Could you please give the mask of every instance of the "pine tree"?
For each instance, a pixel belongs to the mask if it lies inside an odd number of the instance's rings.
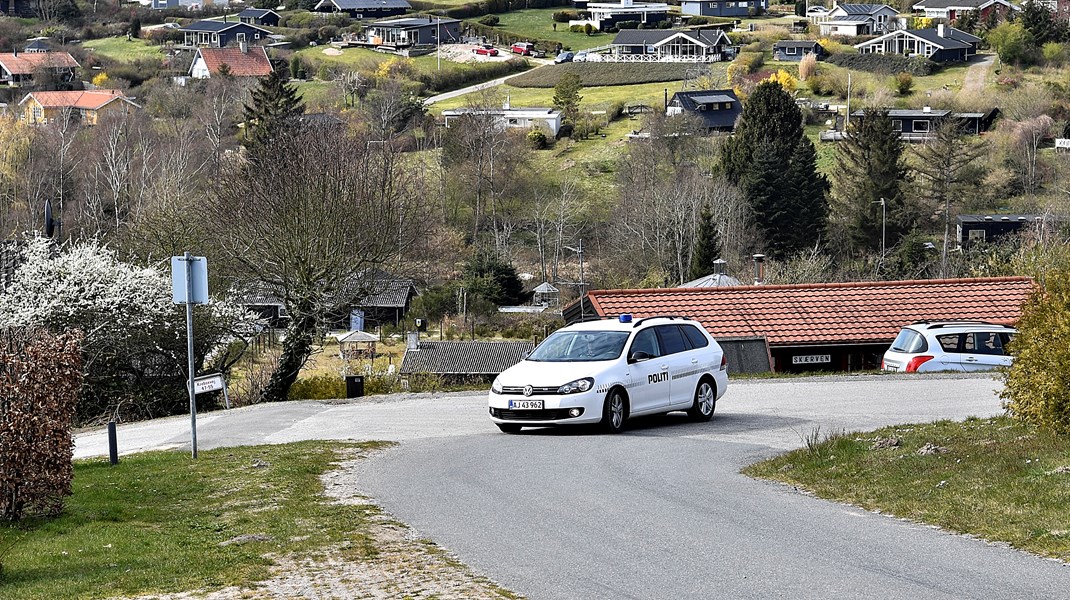
[[[780,226],[786,219],[785,213],[792,209],[784,201],[785,182],[784,164],[775,157],[772,142],[763,142],[756,150],[750,168],[746,170],[740,182],[741,187],[751,206],[758,229],[763,233],[768,253],[777,258],[785,255],[786,244]]]
[[[741,182],[754,159],[755,150],[764,143],[782,165],[787,165],[798,139],[803,136],[802,115],[793,98],[777,82],[763,82],[757,86],[745,104],[735,134],[722,145],[722,163],[725,174],[731,182]]]
[[[721,249],[719,232],[708,203],[701,210],[696,237],[689,270],[689,279],[694,280],[713,273],[716,267],[714,263],[721,255]]]
[[[791,209],[782,215],[782,221],[778,223],[779,235],[785,240],[784,251],[793,252],[813,247],[823,236],[827,225],[829,211],[826,194],[830,186],[825,176],[818,172],[816,162],[817,157],[814,145],[807,137],[801,137],[797,142],[788,173],[787,183],[791,189],[787,191],[793,201],[790,205]]]
[[[268,143],[291,121],[304,113],[305,107],[298,97],[295,89],[284,81],[278,71],[274,71],[269,75],[260,79],[259,86],[251,91],[251,103],[244,105],[245,137],[245,145],[251,149],[258,148]]]
[[[839,167],[835,170],[833,186],[836,220],[844,225],[851,241],[858,251],[879,252],[883,226],[887,249],[894,247],[902,237],[912,230],[916,222],[915,212],[906,199],[901,187],[906,175],[903,144],[885,109],[866,109],[864,118],[853,120],[848,130],[848,134],[838,147]],[[880,205],[882,198],[886,206]]]
[[[582,99],[580,92],[583,88],[582,81],[579,76],[571,72],[563,74],[554,89],[553,102],[553,106],[561,111],[565,119],[574,122],[578,114],[579,108],[579,104]]]

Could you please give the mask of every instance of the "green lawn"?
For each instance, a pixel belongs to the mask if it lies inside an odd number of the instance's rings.
[[[581,108],[595,110],[618,101],[628,104],[646,104],[660,110],[664,108],[665,89],[670,97],[674,92],[682,90],[682,82],[672,82],[590,88],[586,88],[581,91]],[[520,88],[505,84],[497,88],[503,97],[508,96],[513,106],[551,106],[554,93],[553,88]],[[430,109],[435,112],[450,108],[464,106],[468,100],[468,94],[435,103]]]
[[[93,54],[101,56],[120,62],[133,62],[140,59],[163,59],[162,46],[153,45],[144,40],[136,39],[128,40],[123,36],[88,40],[83,43],[84,48],[92,50]]]
[[[494,29],[519,36],[560,42],[564,47],[579,50],[610,44],[614,38],[616,34],[602,33],[596,33],[590,36],[580,33],[569,32],[567,23],[556,23],[552,18],[552,14],[569,7],[558,7],[543,9],[529,9],[499,14],[500,22]]]
[[[817,431],[809,434],[806,447],[744,469],[747,475],[784,482],[813,491],[818,496],[988,539],[1010,543],[1017,548],[1065,561],[1070,560],[1070,437],[1039,431],[1005,417],[889,427],[874,432],[835,434],[823,440]]]
[[[340,449],[373,448],[376,444],[349,445],[307,441],[295,444],[206,451],[195,461],[182,452],[157,452],[125,457],[115,468],[100,459],[76,462],[73,490],[62,516],[0,525],[1,596],[8,600],[56,598],[94,598],[169,593],[251,584],[269,575],[274,556],[304,555],[345,543],[344,559],[358,562],[375,557],[377,549],[366,534],[368,516],[380,513],[376,507],[364,504],[337,505],[324,496],[320,476],[339,460]],[[262,536],[244,543],[220,544],[244,535]]]

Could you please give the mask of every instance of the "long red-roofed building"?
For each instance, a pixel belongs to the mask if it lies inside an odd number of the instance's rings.
[[[74,70],[80,66],[70,53],[64,52],[18,52],[16,53],[0,53],[0,84],[17,85],[25,85],[32,82],[35,75],[44,73],[54,77],[57,81],[68,82],[74,78]]]
[[[774,371],[826,369],[844,371],[878,368],[884,352],[903,326],[921,320],[976,320],[1012,325],[1020,318],[1023,304],[1035,287],[1032,279],[1024,277],[862,282],[794,285],[758,285],[714,288],[675,288],[590,291],[582,300],[584,316],[614,317],[626,312],[636,319],[658,315],[686,316],[700,321],[718,341],[765,339]],[[582,313],[579,300],[563,309],[566,322],[578,321]]]

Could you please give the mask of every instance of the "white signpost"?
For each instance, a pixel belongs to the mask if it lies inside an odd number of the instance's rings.
[[[195,378],[194,383],[195,394],[199,394],[217,391],[223,391],[225,402],[225,408],[230,409],[229,397],[223,375],[220,373],[214,373],[200,376]]]
[[[1063,149],[1070,149],[1070,139],[1064,138],[1056,138],[1054,141],[1054,146],[1056,150]]]
[[[208,303],[207,269],[206,257],[196,257],[187,252],[182,256],[173,256],[171,260],[173,289],[173,303],[186,305],[187,329],[188,371],[189,375],[188,386],[190,405],[191,427],[191,450],[193,459],[197,457],[196,414],[196,397],[194,365],[192,305]]]

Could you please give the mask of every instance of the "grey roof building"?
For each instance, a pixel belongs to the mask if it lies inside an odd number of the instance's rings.
[[[411,348],[406,351],[400,371],[401,374],[425,373],[452,376],[489,376],[498,374],[521,361],[535,346],[534,342],[504,341],[428,341],[419,343],[415,349]]]
[[[742,111],[741,103],[733,90],[711,90],[680,92],[675,93],[669,103],[666,112],[667,117],[686,113],[695,115],[702,119],[707,132],[719,131],[724,132],[733,132],[737,120]]]

